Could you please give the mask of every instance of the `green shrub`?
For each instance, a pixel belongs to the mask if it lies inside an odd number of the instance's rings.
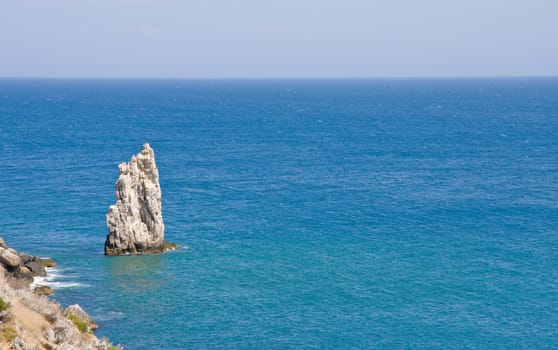
[[[8,304],[2,299],[4,298],[0,298],[0,312],[3,312],[7,310],[8,308]]]
[[[121,349],[115,346],[111,345],[106,349],[109,350],[119,350]]]
[[[69,320],[71,320],[81,333],[87,332],[88,328],[88,323],[85,321],[84,321],[77,316],[73,314],[70,314],[68,317]]]

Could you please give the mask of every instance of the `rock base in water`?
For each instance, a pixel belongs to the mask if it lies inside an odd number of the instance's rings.
[[[140,251],[136,250],[128,250],[124,251],[120,249],[116,248],[105,247],[105,255],[109,256],[130,255],[153,254],[157,254],[178,249],[180,247],[175,243],[165,241],[161,246],[147,248]]]

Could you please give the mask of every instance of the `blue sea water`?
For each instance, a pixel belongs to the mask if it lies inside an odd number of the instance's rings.
[[[93,315],[100,325],[98,333],[130,349],[309,348],[558,348],[558,78],[517,79],[273,80],[0,80],[0,233],[15,249],[53,258],[60,263],[52,278],[56,299],[65,305],[77,302]],[[162,189],[166,238],[184,248],[161,256],[103,257],[106,209],[114,202],[114,183],[118,175],[117,164],[138,152],[146,141],[155,149]]]

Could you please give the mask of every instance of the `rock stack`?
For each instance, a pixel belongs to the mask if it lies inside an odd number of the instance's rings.
[[[131,158],[130,162],[119,164],[120,175],[115,185],[116,191],[116,204],[110,206],[106,215],[107,226],[109,233],[106,239],[104,250],[106,255],[116,255],[150,253],[157,253],[176,248],[176,244],[164,242],[164,225],[162,215],[162,202],[158,171],[155,161],[154,151],[148,144],[144,144],[141,152]]]

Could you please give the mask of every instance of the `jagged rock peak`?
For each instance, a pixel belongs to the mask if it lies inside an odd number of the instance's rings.
[[[130,162],[118,164],[120,175],[115,185],[116,199],[116,204],[110,206],[106,215],[107,226],[109,233],[105,242],[105,255],[137,254],[142,253],[160,253],[176,246],[164,241],[164,226],[162,214],[162,201],[158,170],[155,161],[155,157],[153,149],[147,143],[143,145],[143,150],[131,158]]]

